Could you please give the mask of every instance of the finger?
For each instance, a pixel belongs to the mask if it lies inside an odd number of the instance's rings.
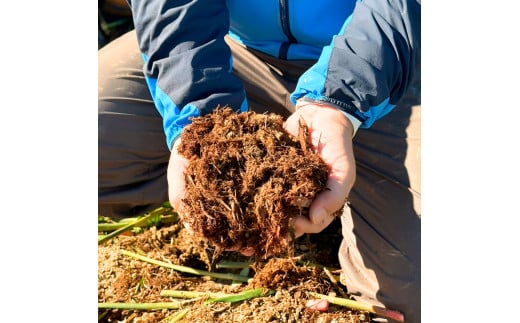
[[[174,209],[178,212],[182,210],[182,200],[185,194],[185,172],[188,166],[189,162],[187,159],[179,155],[178,153],[172,152],[174,154],[170,160],[168,168],[169,199]]]
[[[309,221],[316,225],[329,221],[333,214],[338,210],[343,207],[344,203],[346,200],[346,195],[342,194],[338,194],[332,191],[324,191],[317,196],[314,200],[309,210]]]
[[[241,249],[240,252],[242,255],[250,257],[249,256],[255,255],[253,254],[255,253],[254,248],[249,247],[247,248]]]
[[[329,307],[329,303],[327,300],[321,299],[311,299],[306,302],[306,307],[312,310],[316,310],[321,312],[325,312],[328,311]]]
[[[324,221],[331,215],[342,208],[346,201],[355,180],[355,171],[347,166],[343,169],[335,168],[337,166],[333,166],[326,184],[327,189],[318,194],[313,201],[309,209],[309,218],[312,223],[319,223]]]
[[[300,117],[300,112],[299,114],[298,111],[288,117],[286,121],[284,122],[283,126],[285,130],[289,133],[294,136],[298,136],[299,128],[298,121]]]
[[[322,222],[316,223],[312,223],[308,218],[304,217],[298,217],[293,220],[293,226],[295,237],[296,239],[305,233],[318,233],[322,231],[333,221],[334,217],[331,215],[324,218]]]

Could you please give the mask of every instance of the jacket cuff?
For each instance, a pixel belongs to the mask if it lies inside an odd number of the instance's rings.
[[[296,109],[302,107],[307,104],[316,104],[329,107],[334,108],[338,110],[344,114],[351,123],[353,127],[353,132],[352,137],[354,137],[362,123],[358,118],[347,112],[341,109],[336,105],[325,101],[311,99],[307,97],[303,97],[303,98],[298,99],[296,105]]]

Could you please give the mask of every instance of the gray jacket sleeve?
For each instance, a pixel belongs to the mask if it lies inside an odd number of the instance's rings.
[[[236,110],[245,110],[247,106],[243,84],[231,72],[232,59],[230,50],[224,40],[229,28],[229,19],[225,0],[181,1],[171,1],[132,0],[128,2],[131,7],[140,50],[144,61],[143,71],[156,107],[163,118],[163,125],[167,140],[167,144],[170,149],[175,138],[179,136],[184,126],[191,123],[190,118],[210,112],[219,105],[227,105]]]
[[[377,120],[391,111],[406,92],[413,80],[420,80],[420,3],[414,0],[395,1],[366,0],[358,1],[353,13],[346,21],[342,29],[324,49],[317,63],[300,77],[297,87],[291,96],[293,103],[302,98],[322,101],[331,103],[359,120],[362,128],[368,128]]]

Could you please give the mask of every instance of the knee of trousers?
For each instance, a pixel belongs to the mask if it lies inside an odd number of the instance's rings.
[[[404,314],[406,322],[420,322],[420,260],[405,253],[394,246],[391,241],[386,241],[380,233],[367,231],[370,225],[365,223],[366,228],[354,220],[350,207],[346,206],[341,218],[343,239],[338,254],[339,259],[344,277],[344,281],[348,291],[355,298],[360,301],[398,311]],[[413,238],[409,243],[417,243]]]

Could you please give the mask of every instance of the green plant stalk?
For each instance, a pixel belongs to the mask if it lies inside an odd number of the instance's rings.
[[[238,269],[247,268],[252,264],[249,262],[242,262],[226,261],[222,261],[216,264],[216,266],[217,269]]]
[[[248,267],[246,267],[242,269],[239,274],[240,276],[247,277],[249,276],[250,268]],[[237,286],[241,284],[241,282],[239,281],[233,281],[232,284],[232,286]]]
[[[129,223],[122,227],[108,234],[102,238],[98,240],[98,245],[100,245],[109,240],[128,230],[132,229],[135,226],[140,226],[145,225],[149,222],[148,221],[157,216],[162,214],[165,210],[166,209],[161,207],[151,212],[147,215],[133,222]]]
[[[98,232],[110,232],[124,227],[131,223],[138,221],[140,219],[134,218],[127,218],[115,223],[102,223],[98,224]],[[174,214],[161,216],[160,221],[161,224],[173,223],[177,222],[178,218],[177,214],[176,213]],[[147,226],[147,223],[144,224],[138,225],[133,224],[135,225],[132,227],[143,227]]]
[[[165,201],[164,203],[163,201],[162,207],[167,208],[173,209],[171,208],[173,208],[170,202],[169,201]]]
[[[348,296],[340,287],[336,278],[330,271],[327,267],[326,268],[324,265],[323,270],[336,289],[341,295],[343,297],[348,297]]]
[[[139,220],[139,218],[137,217],[133,217],[131,218],[123,218],[116,222],[112,221],[108,222],[98,223],[98,232],[108,231],[112,231],[120,228],[130,223],[132,223]]]
[[[180,320],[188,313],[189,309],[188,308],[181,311],[174,316],[172,317],[168,317],[162,320],[161,323],[174,323],[179,321]]]
[[[180,304],[176,302],[160,302],[156,303],[98,303],[98,309],[118,309],[139,310],[148,310],[171,309],[177,309],[182,308]]]
[[[404,322],[404,318],[403,314],[397,311],[391,310],[377,306],[371,305],[348,299],[331,296],[321,294],[312,292],[308,292],[311,296],[326,300],[333,304],[351,308],[352,309],[356,310],[369,312],[383,317],[392,319],[399,322]]]
[[[232,296],[233,294],[222,293],[206,292],[191,291],[175,290],[162,290],[159,296],[168,297],[181,298],[186,299],[202,297],[217,298],[227,296]]]
[[[250,278],[239,275],[227,273],[220,273],[210,272],[189,267],[185,266],[177,265],[155,260],[151,258],[144,256],[131,252],[125,250],[121,250],[121,254],[128,256],[147,262],[164,267],[178,271],[192,274],[202,276],[209,276],[218,279],[229,280],[233,281],[234,280],[244,282],[249,282]]]
[[[98,232],[110,232],[121,228],[129,224],[127,223],[129,222],[118,222],[116,223],[104,223],[98,224]]]
[[[105,311],[99,315],[98,316],[98,322],[102,320],[108,313],[109,311],[107,310]]]
[[[217,302],[229,302],[231,303],[245,300],[249,299],[263,296],[267,296],[273,293],[274,292],[270,290],[266,290],[263,288],[256,288],[258,289],[247,290],[240,293],[221,297],[217,298],[213,298],[206,301],[205,302],[204,304],[207,304]]]
[[[135,217],[131,218],[124,218],[116,222],[119,223],[123,223],[127,224],[138,220],[141,218],[139,217]]]

